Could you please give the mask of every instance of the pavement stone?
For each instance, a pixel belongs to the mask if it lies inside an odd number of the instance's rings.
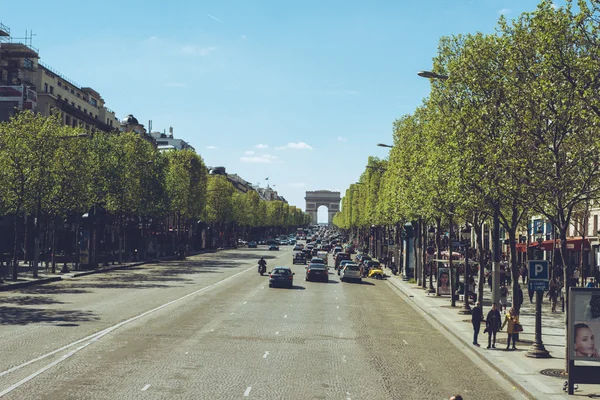
[[[518,351],[506,351],[506,329],[498,332],[496,349],[487,349],[487,334],[481,329],[478,340],[482,347],[473,346],[473,330],[469,315],[462,315],[458,312],[462,306],[462,299],[453,309],[450,305],[450,296],[437,296],[428,292],[415,284],[403,281],[401,276],[394,276],[388,270],[388,282],[405,294],[412,302],[413,306],[428,314],[438,322],[441,327],[465,343],[467,347],[478,356],[480,361],[492,367],[515,387],[532,399],[569,399],[568,394],[561,389],[566,378],[542,375],[540,371],[549,369],[558,370],[565,370],[565,330],[564,313],[560,311],[552,313],[549,300],[545,298],[543,302],[542,329],[542,341],[553,358],[543,359],[530,358],[525,355],[534,339],[535,329],[535,296],[532,304],[527,295],[526,285],[522,285],[525,295],[525,300],[521,308],[520,320],[525,330],[519,334],[519,339],[526,342],[517,342]],[[600,393],[600,385],[580,385],[575,395],[590,397]],[[486,305],[492,295],[487,284],[484,291],[484,318],[490,307]],[[560,301],[557,310],[561,308]],[[498,343],[499,338],[503,343]]]

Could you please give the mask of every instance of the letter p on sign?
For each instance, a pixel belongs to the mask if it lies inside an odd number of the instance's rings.
[[[545,281],[549,280],[549,268],[548,261],[544,260],[531,260],[528,262],[529,276],[529,280],[545,280]]]

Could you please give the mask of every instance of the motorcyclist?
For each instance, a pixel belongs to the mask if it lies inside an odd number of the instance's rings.
[[[267,263],[265,259],[264,261],[264,255],[258,262],[259,269],[259,273],[261,270],[266,271],[266,265]]]

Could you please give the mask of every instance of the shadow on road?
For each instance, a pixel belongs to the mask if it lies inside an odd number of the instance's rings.
[[[38,294],[42,295],[47,294],[80,294],[89,293],[89,291],[80,289],[72,288],[71,286],[67,286],[58,284],[50,285],[37,286],[33,286],[24,288],[18,290],[19,293],[28,294]]]
[[[98,320],[99,318],[90,312],[84,311],[63,311],[16,307],[10,307],[0,306],[0,325],[26,325],[34,323],[46,322],[53,323],[63,323],[72,324],[78,322],[84,322]]]
[[[21,296],[14,296],[10,297],[0,298],[0,303],[7,303],[21,305],[21,306],[26,305],[41,305],[60,304],[64,304],[64,302],[54,300],[48,297]]]
[[[127,283],[121,283],[117,281],[111,282],[84,283],[74,284],[70,286],[74,288],[97,289],[139,289],[162,288],[168,288],[179,287],[174,285],[161,284]]]

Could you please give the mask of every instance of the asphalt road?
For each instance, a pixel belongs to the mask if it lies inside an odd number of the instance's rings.
[[[291,265],[291,247],[285,246],[278,252],[269,252],[262,247],[258,249],[242,249],[196,256],[180,262],[171,262],[88,276],[0,295],[0,397],[8,399],[427,399],[446,399],[452,394],[461,393],[465,399],[510,399],[515,395],[510,386],[465,355],[450,339],[415,311],[387,281],[366,280],[363,284],[341,283],[332,270],[329,283],[304,282],[304,265]],[[294,290],[268,288],[268,278],[257,275],[255,264],[260,255],[279,258],[268,259],[268,270],[277,265],[290,265],[295,273]]]

